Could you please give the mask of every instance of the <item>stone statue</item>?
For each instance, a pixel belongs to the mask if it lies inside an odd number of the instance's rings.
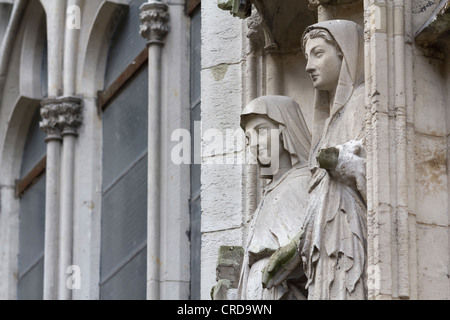
[[[366,278],[366,241],[367,237],[366,222],[366,195],[364,139],[365,129],[365,104],[363,42],[363,29],[352,21],[332,20],[315,24],[307,28],[303,37],[303,48],[307,62],[306,71],[310,74],[315,90],[314,116],[312,132],[312,145],[309,162],[311,177],[305,222],[301,230],[291,242],[277,250],[271,257],[263,271],[263,286],[268,289],[275,287],[284,281],[297,269],[303,270],[307,278],[308,299],[367,299]]]
[[[245,107],[241,114],[241,126],[245,132],[252,152],[257,158],[261,178],[271,179],[264,189],[262,199],[251,220],[247,240],[244,245],[245,251],[239,283],[238,292],[239,298],[245,300],[265,299],[269,300],[278,299],[305,299],[301,282],[305,282],[304,274],[300,268],[283,281],[269,289],[263,289],[262,284],[262,271],[272,254],[282,246],[287,245],[295,236],[303,225],[306,211],[307,191],[307,186],[310,176],[308,165],[308,158],[311,145],[310,134],[298,104],[290,98],[283,96],[263,96],[252,101]],[[298,190],[305,190],[305,195],[301,195]]]

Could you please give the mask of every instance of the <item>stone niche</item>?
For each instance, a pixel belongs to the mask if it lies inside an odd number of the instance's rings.
[[[364,23],[364,9],[362,0],[303,1],[297,0],[217,0],[217,4],[220,9],[229,11],[236,19],[242,19],[244,23],[244,34],[247,38],[242,49],[244,59],[243,78],[243,100],[242,107],[257,97],[265,95],[282,95],[290,97],[299,104],[309,129],[311,132],[313,119],[314,89],[310,76],[305,70],[306,62],[301,45],[301,39],[304,32],[307,27],[320,21],[335,19],[351,20],[361,25]],[[221,256],[224,252],[219,250],[219,258],[217,264],[217,285],[211,292],[213,299],[230,299],[236,296],[234,284],[236,279],[232,279],[224,271],[232,265],[232,271],[241,270],[234,263],[224,266]],[[256,194],[258,198],[261,193],[261,186],[257,178],[248,178],[256,173],[248,172],[243,173],[247,176],[247,181],[243,191],[244,196]],[[248,217],[252,215],[258,200],[256,198],[252,205],[243,208],[244,221],[248,221]],[[249,226],[244,224],[244,235]]]
[[[372,145],[370,168],[372,176],[369,182],[377,201],[371,198],[371,217],[378,219],[370,225],[369,299],[448,299],[450,294],[450,215],[449,204],[450,110],[450,60],[449,56],[450,22],[450,0],[375,1],[345,0],[218,0],[219,8],[228,10],[238,19],[243,19],[246,39],[242,48],[243,61],[242,89],[243,105],[262,95],[285,95],[294,99],[300,106],[310,130],[312,122],[313,88],[310,77],[305,71],[306,62],[300,44],[301,37],[306,27],[320,21],[336,19],[351,20],[365,27],[366,33],[366,89],[372,100],[367,102],[373,114],[368,130],[378,139]],[[242,190],[243,195],[259,194],[261,186],[247,177],[254,173],[244,171],[247,181]],[[399,106],[405,111],[404,129],[395,114]],[[406,164],[401,174],[407,183],[399,185],[397,181],[402,181],[397,166],[404,159]],[[254,206],[243,207],[244,221],[253,212]],[[405,95],[405,105],[395,104],[398,95]],[[397,141],[399,134],[403,134],[406,142],[402,147]],[[400,206],[398,199],[407,193],[406,205]],[[393,56],[404,62],[404,71],[394,61]],[[400,221],[406,233],[398,232]],[[400,82],[394,87],[394,78]]]
[[[296,0],[217,0],[218,7],[229,12],[237,18],[243,19],[247,21],[246,35],[249,40],[246,48],[247,70],[244,81],[248,82],[246,86],[246,102],[250,101],[258,96],[272,94],[289,96],[298,102],[306,119],[308,126],[312,123],[312,111],[310,107],[313,103],[313,87],[309,76],[305,71],[306,63],[301,46],[301,38],[306,27],[320,21],[334,19],[344,19],[353,21],[361,25],[364,23],[363,0],[306,0],[302,1]]]

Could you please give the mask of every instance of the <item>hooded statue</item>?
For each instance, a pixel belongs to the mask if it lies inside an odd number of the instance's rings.
[[[365,159],[364,149],[365,119],[366,114],[365,107],[363,29],[354,22],[341,20],[331,20],[315,24],[307,28],[303,37],[305,46],[312,38],[311,33],[324,31],[333,38],[331,42],[339,48],[340,70],[336,71],[338,78],[332,90],[322,90],[319,85],[315,85],[314,115],[312,133],[312,145],[309,160],[310,176],[308,205],[305,220],[297,239],[271,257],[263,277],[264,286],[268,288],[276,285],[287,276],[285,264],[292,263],[303,269],[307,278],[308,299],[367,299],[366,278],[366,253],[367,249]],[[309,65],[309,59],[314,60],[317,51],[318,62],[323,49],[317,50],[310,44],[310,56],[305,52]],[[328,167],[324,165],[324,155],[332,149],[335,159],[328,157],[333,164]],[[307,66],[307,70],[314,81],[320,78],[320,71],[316,75],[314,67]],[[295,257],[288,261],[281,255],[284,251],[295,252]],[[322,71],[327,69],[327,65],[321,65]],[[290,264],[289,271],[294,268]]]
[[[306,33],[314,29],[324,29],[330,33],[343,53],[341,68],[333,104],[329,108],[328,93],[317,89],[315,94],[314,131],[310,165],[313,176],[310,185],[310,198],[303,238],[301,244],[301,254],[308,280],[307,286],[309,299],[365,299],[367,295],[365,286],[366,252],[367,244],[365,189],[365,181],[360,183],[349,179],[336,179],[327,170],[320,168],[314,158],[321,149],[338,146],[342,147],[360,141],[361,145],[355,149],[355,157],[363,157],[365,115],[363,29],[352,21],[333,20],[319,23],[307,28]],[[325,107],[330,111],[326,118]],[[356,174],[365,175],[365,170]]]
[[[264,187],[262,198],[251,220],[247,239],[244,245],[245,252],[239,287],[239,298],[245,300],[304,299],[300,282],[305,280],[303,273],[299,271],[281,284],[269,290],[262,287],[262,270],[273,252],[293,239],[303,224],[306,211],[307,191],[307,186],[310,176],[308,165],[308,158],[311,145],[310,140],[310,134],[298,104],[293,100],[284,96],[263,96],[252,101],[245,107],[241,114],[241,126],[245,132],[250,116],[271,121],[278,126],[280,134],[280,148],[284,148],[289,153],[290,161],[290,168],[277,179],[270,182]],[[299,194],[299,190],[305,190],[304,195]]]

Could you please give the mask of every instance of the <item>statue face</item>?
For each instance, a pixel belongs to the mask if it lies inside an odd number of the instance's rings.
[[[278,170],[279,157],[282,150],[279,127],[278,123],[275,122],[265,116],[257,116],[255,115],[248,118],[245,128],[245,134],[249,144],[251,152],[257,157],[259,166],[266,168],[272,168]]]
[[[342,61],[335,46],[327,42],[322,37],[316,37],[318,38],[309,39],[306,44],[305,48],[305,52],[307,59],[306,71],[310,74],[314,87],[319,90],[332,91],[336,89],[340,73]]]

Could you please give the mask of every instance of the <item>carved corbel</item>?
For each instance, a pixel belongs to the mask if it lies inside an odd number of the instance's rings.
[[[251,16],[252,11],[251,8],[251,1],[249,0],[218,0],[217,3],[219,8],[223,10],[230,11],[230,12],[233,16],[238,17],[242,19],[245,19]]]
[[[141,6],[140,21],[141,19],[140,33],[143,38],[147,39],[147,45],[158,44],[162,45],[164,40],[170,29],[168,22],[170,17],[167,4],[158,1],[153,2],[145,3]]]

